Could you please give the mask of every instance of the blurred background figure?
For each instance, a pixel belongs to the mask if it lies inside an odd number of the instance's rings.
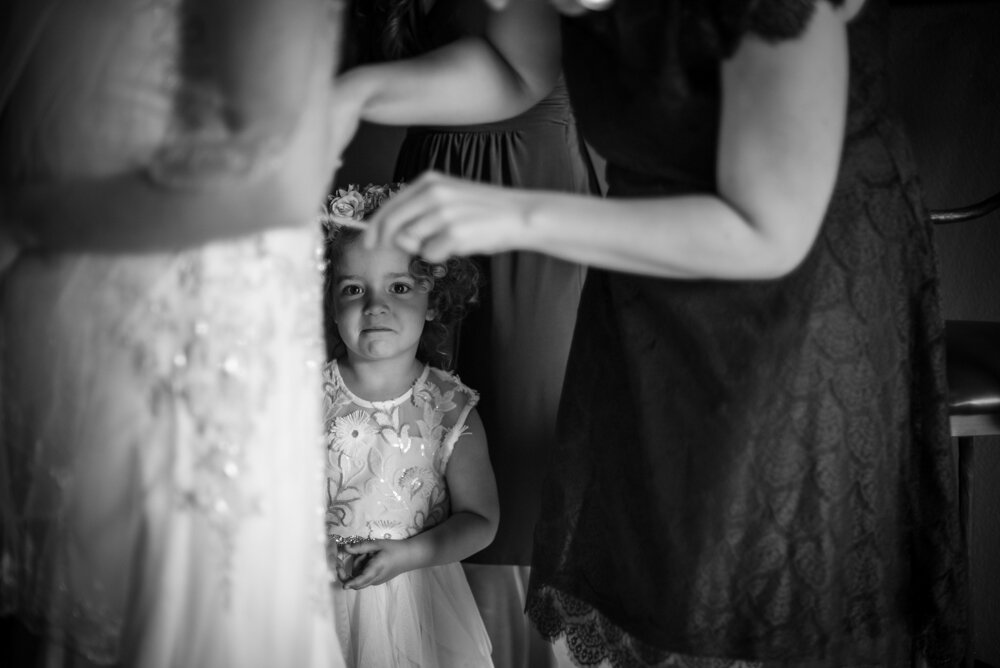
[[[0,608],[20,621],[5,621],[4,655],[20,665],[182,667],[343,665],[330,610],[324,552],[320,401],[321,330],[318,211],[344,142],[330,101],[340,42],[341,3],[313,0],[92,1],[18,0],[3,4],[0,67],[0,234],[4,263],[0,284],[0,514]]]

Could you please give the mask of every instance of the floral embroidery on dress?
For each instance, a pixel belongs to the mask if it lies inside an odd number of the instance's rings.
[[[326,516],[329,560],[336,559],[336,542],[359,537],[400,539],[412,536],[442,521],[451,512],[445,475],[448,460],[455,444],[466,431],[465,420],[479,396],[449,373],[427,366],[411,388],[402,396],[390,401],[368,402],[353,395],[341,378],[337,361],[332,361],[324,370],[328,502]]]
[[[333,428],[328,436],[327,444],[331,445],[335,442],[340,444],[343,454],[348,457],[352,457],[356,453],[370,446],[370,441],[376,436],[377,432],[370,424],[367,414],[360,410],[335,419]]]
[[[274,378],[276,346],[284,343],[278,333],[278,305],[284,307],[280,317],[293,319],[292,332],[304,351],[314,352],[301,371],[303,383],[312,377],[321,345],[316,268],[299,255],[308,247],[296,239],[288,249],[278,235],[259,235],[237,243],[218,244],[179,255],[159,285],[138,301],[131,316],[112,329],[113,339],[133,351],[137,373],[147,378],[153,410],[172,410],[191,433],[194,460],[189,481],[176,487],[177,504],[206,518],[223,544],[222,586],[228,586],[235,540],[241,523],[266,509],[268,491],[247,485],[248,448],[261,445],[255,437],[254,415],[265,413],[275,396],[269,379]],[[235,296],[254,294],[257,300],[240,299]],[[118,290],[131,290],[126,280]]]

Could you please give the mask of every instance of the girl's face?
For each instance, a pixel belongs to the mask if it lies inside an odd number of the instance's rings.
[[[431,286],[414,278],[409,271],[411,256],[395,248],[364,249],[360,239],[349,241],[342,250],[332,283],[334,317],[340,337],[346,346],[349,357],[371,361],[415,357],[425,322],[433,319],[435,313],[428,309],[428,299]]]

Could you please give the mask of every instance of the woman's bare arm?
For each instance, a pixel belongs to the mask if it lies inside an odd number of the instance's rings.
[[[417,57],[357,67],[343,74],[338,80],[338,89],[358,108],[361,120],[390,125],[459,125],[493,121],[511,117],[531,107],[551,91],[559,74],[560,50],[558,17],[549,3],[536,0],[511,0],[502,10],[491,11],[484,37],[476,36],[462,39]]]
[[[818,231],[830,199],[838,170],[846,116],[848,63],[845,16],[824,3],[817,3],[816,13],[802,36],[774,44],[748,34],[722,71],[723,100],[718,158],[718,193],[643,199],[604,200],[567,194],[507,190],[431,174],[420,179],[376,213],[367,240],[370,244],[392,242],[409,252],[418,252],[434,262],[452,254],[490,253],[508,250],[536,251],[598,267],[664,277],[739,279],[767,279],[787,274],[805,257]]]

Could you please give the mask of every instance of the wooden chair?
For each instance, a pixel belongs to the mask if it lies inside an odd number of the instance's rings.
[[[957,320],[946,321],[946,347],[951,435],[957,441],[959,466],[960,518],[967,546],[971,548],[973,535],[970,517],[974,477],[975,440],[978,436],[1000,436],[1000,322]],[[982,217],[1000,208],[1000,191],[993,196],[974,205],[957,209],[931,211],[931,217],[935,224],[954,224]],[[970,648],[964,665],[969,668],[974,665],[974,652],[971,641],[973,628],[971,609],[969,619]]]

